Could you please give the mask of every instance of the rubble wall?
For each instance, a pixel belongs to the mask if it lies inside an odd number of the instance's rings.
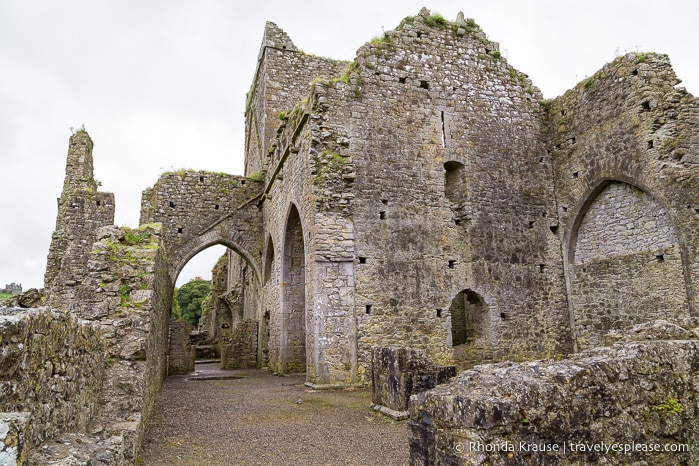
[[[582,352],[562,361],[535,361],[517,364],[510,362],[479,366],[459,374],[454,381],[418,395],[411,397],[409,431],[412,465],[504,465],[647,464],[661,465],[694,464],[699,460],[699,436],[696,387],[699,382],[695,369],[699,363],[699,321],[695,318],[682,321],[682,326],[665,322],[651,323],[620,333],[619,337],[627,341]]]
[[[97,412],[104,392],[104,385],[108,367],[105,342],[101,339],[99,325],[79,320],[67,313],[52,311],[46,308],[24,309],[0,309],[0,412],[29,412],[29,434],[24,439],[27,445],[33,447],[62,432],[84,430]]]

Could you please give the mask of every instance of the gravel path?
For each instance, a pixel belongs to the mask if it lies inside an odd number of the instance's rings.
[[[137,464],[146,466],[177,465],[403,465],[408,463],[407,427],[405,422],[395,422],[370,410],[371,394],[370,389],[314,391],[304,386],[305,376],[277,377],[261,370],[217,370],[215,365],[198,365],[196,376],[206,378],[226,376],[243,376],[237,379],[187,380],[192,376],[173,376],[166,379],[145,437],[143,451]]]

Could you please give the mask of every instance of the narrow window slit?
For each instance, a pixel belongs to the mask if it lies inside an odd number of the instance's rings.
[[[359,258],[359,263],[361,264],[365,264],[367,262],[367,258],[365,257],[359,257],[358,260]]]
[[[370,304],[365,306],[365,312],[366,314],[370,314],[372,309],[372,305]]]
[[[452,269],[454,268],[457,261],[455,260],[448,260],[448,268]]]
[[[442,312],[443,310],[439,308],[437,309],[436,310],[436,316],[438,317],[442,317]]]
[[[386,213],[385,211],[381,211],[379,212],[380,216],[380,219],[386,219]]]
[[[445,148],[446,146],[445,122],[445,120],[444,111],[441,111],[441,137],[442,147]]]

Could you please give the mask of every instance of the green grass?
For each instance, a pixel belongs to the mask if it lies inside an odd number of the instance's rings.
[[[247,178],[252,180],[255,181],[264,181],[266,176],[266,172],[261,170],[248,174]]]
[[[4,301],[7,300],[12,297],[12,295],[8,293],[0,293],[0,301]]]
[[[425,18],[425,24],[430,27],[439,28],[443,28],[448,25],[448,21],[439,13],[435,13],[429,17]]]

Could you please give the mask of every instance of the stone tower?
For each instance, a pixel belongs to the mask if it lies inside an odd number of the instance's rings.
[[[96,231],[99,227],[114,225],[114,194],[96,191],[98,186],[93,174],[93,142],[86,130],[79,130],[70,139],[64,184],[61,196],[58,200],[58,212],[55,230],[53,234],[47,262],[44,285],[50,296],[51,305],[68,305],[77,303],[75,292],[86,274],[88,257],[90,249],[96,238]]]

